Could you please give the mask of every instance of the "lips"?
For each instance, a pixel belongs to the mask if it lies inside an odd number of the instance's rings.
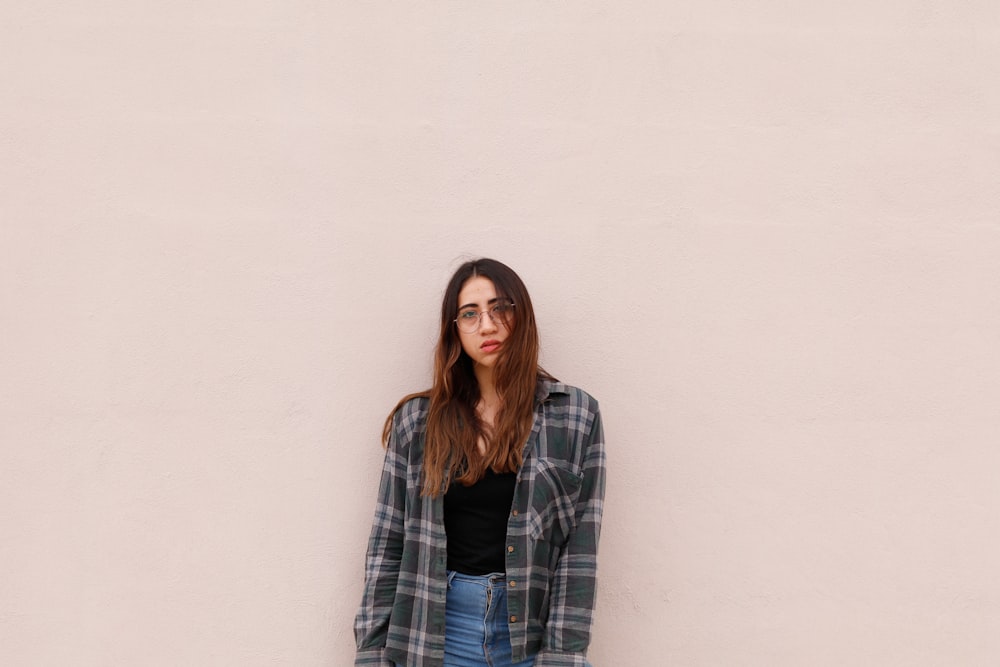
[[[481,351],[488,353],[495,352],[501,345],[501,341],[493,340],[486,340],[481,345]]]

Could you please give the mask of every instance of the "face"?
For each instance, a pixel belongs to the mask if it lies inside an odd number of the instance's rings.
[[[501,350],[510,333],[508,327],[499,321],[494,321],[490,315],[481,314],[477,331],[469,333],[457,330],[463,349],[475,364],[490,367],[494,366]],[[481,276],[471,277],[463,286],[458,297],[459,317],[467,310],[474,309],[480,313],[491,310],[497,304],[497,295],[493,281]]]

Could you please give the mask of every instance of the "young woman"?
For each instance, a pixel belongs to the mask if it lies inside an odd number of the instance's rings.
[[[508,266],[489,258],[464,263],[451,278],[444,294],[432,389],[405,397],[387,418],[383,433],[386,454],[368,548],[363,600],[355,622],[356,664],[389,667],[585,667],[595,597],[596,563],[605,481],[605,455],[601,419],[596,400],[581,390],[558,382],[538,365],[538,334],[531,302],[523,282]]]

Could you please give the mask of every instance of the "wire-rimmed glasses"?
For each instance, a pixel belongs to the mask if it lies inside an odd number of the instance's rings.
[[[480,311],[474,308],[465,308],[459,311],[458,317],[454,320],[459,330],[465,333],[475,333],[480,328],[483,314],[487,314],[495,325],[507,326],[513,314],[515,306],[514,302],[510,300],[498,300],[493,306],[486,310]]]

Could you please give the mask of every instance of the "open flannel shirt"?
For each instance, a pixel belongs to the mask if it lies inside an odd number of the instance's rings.
[[[579,388],[542,380],[537,391],[534,426],[527,442],[508,521],[506,565],[510,638],[515,663],[537,653],[535,667],[589,667],[585,657],[595,600],[596,558],[602,517],[606,464],[602,425],[597,401]],[[428,400],[418,397],[407,402],[394,414],[368,547],[363,600],[355,622],[356,666],[392,667],[394,662],[407,667],[441,667],[444,656],[447,551],[442,494],[435,498],[421,496],[423,452]]]

